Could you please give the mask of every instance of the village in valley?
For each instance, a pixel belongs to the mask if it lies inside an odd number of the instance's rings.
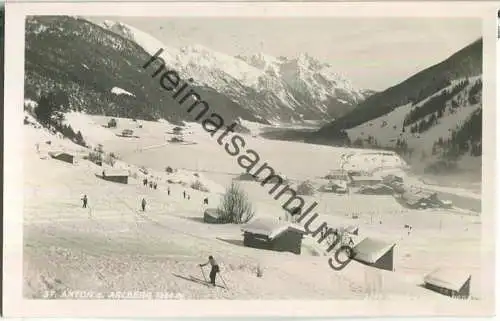
[[[246,111],[234,118],[244,130],[238,133],[276,172],[284,186],[290,186],[307,204],[318,203],[311,214],[299,220],[304,208],[287,211],[282,207],[291,194],[276,196],[269,191],[278,183],[264,172],[260,176],[245,172],[235,158],[227,154],[199,123],[183,118],[181,108],[173,114],[158,115],[135,101],[159,91],[157,82],[140,84],[145,92],[140,94],[122,82],[100,96],[87,94],[94,99],[99,96],[109,108],[103,112],[90,111],[75,106],[89,89],[84,87],[66,92],[50,75],[41,77],[43,68],[28,60],[23,132],[24,192],[24,273],[23,295],[31,299],[60,299],[69,291],[92,291],[99,293],[138,291],[153,293],[178,293],[168,299],[330,299],[387,300],[400,298],[423,299],[444,302],[452,300],[480,300],[484,298],[481,257],[481,183],[440,185],[439,174],[417,172],[418,165],[431,157],[422,150],[420,161],[407,156],[406,149],[377,147],[367,136],[393,131],[392,126],[379,125],[401,110],[432,108],[426,102],[457,84],[450,81],[428,94],[432,98],[417,99],[356,127],[340,131],[359,131],[365,145],[311,143],[304,139],[272,140],[265,135],[288,132],[288,127],[251,118]],[[480,77],[470,71],[470,83],[459,88],[445,105],[452,118],[463,112],[462,120],[466,125],[480,106]],[[92,23],[74,18],[37,18],[28,21],[27,56],[36,49],[38,33],[56,32],[58,24],[96,27]],[[109,29],[102,35],[120,44],[120,48],[137,48],[122,34],[107,21],[99,27]],[[470,140],[462,155],[466,165],[482,161],[475,153],[478,142]],[[342,254],[351,262],[341,269],[333,268],[331,259],[341,246],[350,247]],[[399,140],[405,137],[415,144],[427,131],[410,133],[410,125],[394,136]],[[459,127],[440,148],[462,135]],[[95,68],[82,55],[81,68]],[[122,113],[119,108],[128,104],[135,107]],[[438,146],[431,141],[426,146],[435,151]],[[141,51],[137,66],[147,55]],[[398,116],[398,126],[408,120]],[[216,97],[212,89],[206,89],[211,98]],[[442,117],[441,126],[448,115],[446,108]],[[226,117],[233,117],[232,111],[224,110]],[[284,108],[283,117],[293,117]],[[136,42],[147,50],[147,46],[136,38]],[[453,162],[437,161],[440,165]]]

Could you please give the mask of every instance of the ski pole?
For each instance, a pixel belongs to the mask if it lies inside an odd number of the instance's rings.
[[[199,266],[200,268],[205,281],[206,282],[208,282],[204,273],[203,268],[202,266]]]
[[[229,288],[228,288],[226,283],[223,277],[222,278],[222,274],[220,272],[218,273],[220,277],[223,282],[225,287],[229,290]]]

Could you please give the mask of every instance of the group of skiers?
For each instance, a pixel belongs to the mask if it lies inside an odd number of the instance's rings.
[[[143,185],[147,187],[149,182],[149,187],[156,190],[157,188],[157,182],[154,182],[151,180],[148,182],[148,179],[146,178],[143,179]]]

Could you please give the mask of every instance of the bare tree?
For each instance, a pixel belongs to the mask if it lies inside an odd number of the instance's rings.
[[[218,208],[219,216],[223,223],[232,223],[239,224],[246,223],[254,217],[255,213],[253,207],[246,194],[237,183],[233,182],[227,189],[224,195]]]

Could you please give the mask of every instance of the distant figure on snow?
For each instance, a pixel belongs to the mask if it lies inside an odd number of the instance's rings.
[[[144,178],[143,181],[143,185],[146,186],[147,186],[148,182],[147,178]]]
[[[187,192],[183,191],[183,196],[184,200],[186,197],[186,193]]]
[[[190,200],[190,195],[187,195],[187,199]]]
[[[220,272],[219,266],[218,265],[214,258],[210,255],[208,259],[208,262],[203,264],[199,264],[200,268],[209,264],[211,265],[211,271],[209,275],[211,284],[214,286],[217,284],[215,284],[216,274]]]
[[[157,188],[157,183],[155,182],[153,186],[156,191]]]
[[[208,205],[208,198],[206,198],[208,197],[204,198],[203,203],[204,201],[204,204]]]
[[[146,208],[146,201],[144,197],[141,202],[142,211],[144,212]]]
[[[81,199],[83,202],[83,206],[81,207],[86,208],[87,208],[87,204],[88,200],[87,195],[84,195],[82,199]]]
[[[149,187],[152,188],[153,188],[153,183],[151,180],[149,183]]]
[[[102,176],[105,177],[105,175],[106,177],[105,172],[103,169]]]
[[[170,194],[170,187],[168,187],[167,192],[169,196]]]

